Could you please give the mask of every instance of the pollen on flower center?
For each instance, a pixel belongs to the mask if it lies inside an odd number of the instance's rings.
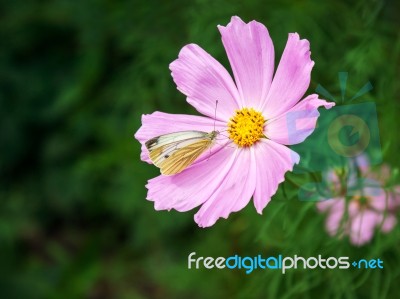
[[[234,141],[238,145],[243,147],[250,146],[256,142],[263,137],[263,129],[265,120],[261,113],[257,111],[252,108],[244,108],[236,111],[234,116],[230,118],[228,125],[229,138]]]

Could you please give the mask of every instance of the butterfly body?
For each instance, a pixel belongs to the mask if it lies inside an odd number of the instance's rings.
[[[164,175],[173,175],[181,172],[189,166],[204,152],[213,145],[214,142],[219,133],[218,131],[207,132],[197,131],[182,131],[158,136],[151,139],[146,142],[145,145],[149,152],[149,156],[154,165],[160,168],[161,173]]]

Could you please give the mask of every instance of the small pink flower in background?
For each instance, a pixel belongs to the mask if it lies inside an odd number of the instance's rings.
[[[311,72],[314,63],[310,58],[309,41],[300,39],[297,33],[290,34],[278,67],[274,75],[274,47],[266,26],[255,21],[246,24],[238,17],[232,17],[231,21],[226,27],[218,26],[233,73],[235,81],[233,81],[227,70],[209,54],[197,45],[190,44],[182,48],[177,59],[170,64],[172,75],[178,89],[187,96],[187,102],[205,116],[176,115],[157,112],[142,117],[142,126],[134,136],[142,143],[141,160],[151,163],[144,143],[151,138],[168,133],[187,130],[196,130],[206,132],[214,130],[227,131],[228,136],[220,135],[217,143],[208,151],[183,172],[170,176],[161,175],[149,181],[147,185],[148,191],[147,199],[154,202],[156,210],[166,210],[175,209],[182,212],[201,206],[194,219],[200,227],[212,226],[220,217],[227,218],[231,212],[239,211],[247,205],[252,197],[257,212],[261,214],[282,181],[286,172],[293,169],[294,164],[299,162],[299,155],[284,145],[296,144],[304,141],[314,130],[318,116],[318,107],[330,108],[335,105],[318,98],[316,94],[310,95],[301,100],[309,85]],[[293,112],[302,112],[302,118],[297,120],[296,124],[300,129],[298,134],[289,131],[287,125],[287,115]],[[215,119],[214,115],[217,99],[218,107]]]
[[[369,242],[373,237],[375,230],[378,229],[385,233],[390,232],[395,226],[397,222],[395,212],[400,206],[400,186],[396,186],[386,191],[384,187],[390,176],[390,168],[386,165],[382,165],[379,169],[374,171],[369,167],[365,157],[360,158],[362,159],[357,159],[356,166],[352,163],[349,167],[350,171],[344,186],[341,185],[339,176],[336,172],[331,171],[326,175],[332,184],[331,194],[332,198],[323,200],[317,203],[317,207],[320,212],[327,213],[326,223],[326,229],[331,236],[337,235],[340,237],[348,235],[352,244],[359,246]],[[361,178],[357,178],[357,172],[355,167],[359,168]]]

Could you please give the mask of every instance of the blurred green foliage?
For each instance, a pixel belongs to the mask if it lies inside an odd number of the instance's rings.
[[[329,239],[323,227],[324,216],[316,213],[314,204],[296,200],[298,186],[313,179],[308,174],[290,174],[262,215],[258,215],[252,205],[207,229],[199,229],[193,221],[193,213],[157,212],[146,199],[145,181],[159,174],[157,169],[139,160],[140,145],[132,136],[140,125],[140,115],[156,111],[196,114],[177,90],[170,76],[168,64],[176,58],[181,46],[196,42],[229,68],[216,25],[228,23],[232,15],[238,15],[246,21],[256,19],[267,26],[275,45],[276,59],[278,63],[289,32],[298,32],[302,38],[310,39],[314,68],[309,93],[320,83],[335,96],[340,94],[337,72],[349,71],[348,93],[353,94],[369,80],[375,88],[358,101],[376,101],[384,160],[395,169],[399,166],[399,91],[400,40],[399,1],[336,1],[301,0],[265,1],[215,1],[211,0],[183,1],[40,0],[2,1],[0,24],[0,150],[0,298],[255,298],[397,298],[400,273],[399,227],[387,235],[377,235],[369,246],[353,248],[346,240]],[[346,255],[355,259],[378,257],[385,261],[385,269],[368,271],[344,270],[319,271],[299,270],[282,275],[277,271],[255,271],[250,276],[239,270],[187,270],[187,255],[194,250],[200,256],[258,255]]]

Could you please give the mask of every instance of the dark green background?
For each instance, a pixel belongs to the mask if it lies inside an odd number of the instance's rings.
[[[347,239],[337,240],[328,237],[323,226],[324,216],[317,213],[313,203],[298,202],[297,186],[314,180],[311,174],[290,174],[262,215],[258,215],[252,205],[207,229],[199,229],[193,220],[194,212],[155,212],[151,202],[146,201],[146,181],[159,173],[155,167],[139,161],[140,145],[132,136],[140,126],[140,115],[156,111],[196,114],[173,84],[168,67],[185,44],[197,43],[228,67],[227,61],[216,25],[226,25],[234,14],[247,21],[255,19],[266,25],[274,42],[278,62],[289,32],[296,32],[311,42],[312,57],[315,62],[309,94],[320,84],[340,99],[337,72],[346,70],[349,74],[347,93],[351,97],[369,80],[375,89],[354,102],[374,101],[377,105],[383,159],[395,169],[400,165],[398,160],[400,34],[399,1],[322,1],[318,0],[250,1],[120,1],[92,0],[80,1],[62,0],[48,1],[16,0],[1,2],[0,21],[0,298],[8,298],[338,298],[397,298],[400,275],[399,227],[387,235],[377,234],[371,244],[358,248],[351,246]],[[293,270],[284,275],[277,271],[256,271],[249,275],[240,270],[187,270],[187,255],[194,250],[199,256],[266,255],[340,256],[345,255],[355,259],[379,257],[384,260],[385,270]]]

